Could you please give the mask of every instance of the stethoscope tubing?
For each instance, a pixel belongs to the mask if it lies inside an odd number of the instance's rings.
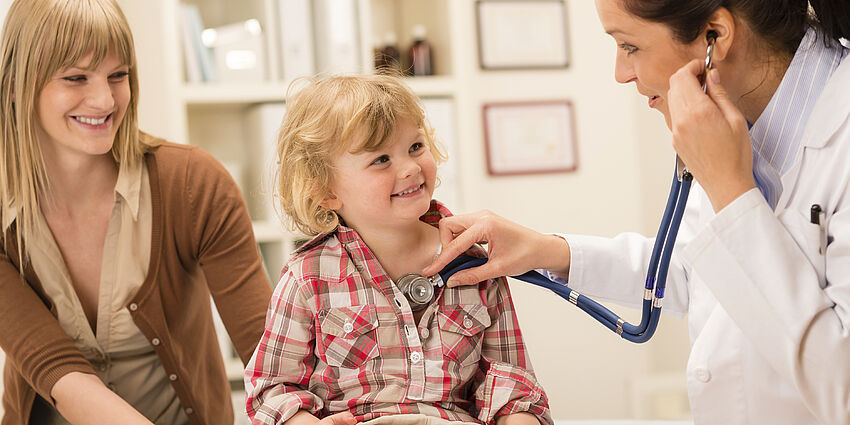
[[[680,181],[678,174],[674,173],[673,181],[659,230],[654,243],[644,288],[645,292],[640,323],[636,325],[628,324],[619,316],[594,300],[550,279],[535,271],[531,271],[512,277],[550,290],[572,303],[609,329],[631,342],[640,343],[648,341],[654,334],[660,319],[663,298],[665,294],[666,282],[675,242],[684,213],[692,181],[692,175],[685,170]],[[486,263],[488,259],[461,255],[449,263],[439,274],[444,282],[461,270],[480,266]]]

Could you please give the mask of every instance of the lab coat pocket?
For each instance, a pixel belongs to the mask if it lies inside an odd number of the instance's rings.
[[[491,325],[491,321],[485,306],[478,304],[476,305],[448,305],[440,306],[437,316],[444,356],[457,363],[464,366],[477,362],[480,357],[482,332]]]
[[[379,356],[379,350],[376,329],[378,325],[377,315],[374,305],[330,308],[319,312],[320,331],[317,337],[317,349],[319,357],[329,365],[335,367],[354,369],[362,367],[369,360]]]
[[[824,223],[818,224],[810,222],[809,213],[805,214],[795,214],[801,234],[802,240],[798,239],[798,243],[816,271],[820,288],[826,288],[825,273],[825,254],[827,242],[826,228]],[[795,235],[795,240],[799,237]]]

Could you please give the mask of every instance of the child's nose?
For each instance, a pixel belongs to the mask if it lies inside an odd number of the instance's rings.
[[[421,168],[417,162],[411,158],[406,160],[401,164],[400,173],[400,178],[406,178],[417,174],[420,172]]]

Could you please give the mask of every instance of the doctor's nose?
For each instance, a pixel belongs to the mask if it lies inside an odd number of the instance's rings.
[[[637,79],[634,73],[634,69],[629,60],[623,58],[623,54],[618,54],[616,58],[615,64],[614,75],[615,79],[618,83],[625,84],[636,80]]]

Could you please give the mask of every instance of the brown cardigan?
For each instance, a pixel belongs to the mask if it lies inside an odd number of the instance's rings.
[[[171,383],[192,424],[233,424],[231,395],[211,315],[210,293],[243,363],[249,360],[264,329],[264,317],[271,295],[271,288],[263,269],[245,203],[232,178],[216,160],[198,148],[159,141],[160,145],[144,156],[150,177],[152,201],[152,233],[150,263],[146,279],[127,307],[140,330],[151,342],[167,373],[179,377]],[[94,374],[94,370],[56,320],[56,311],[30,265],[26,267],[23,280],[19,274],[18,254],[13,224],[0,247],[0,345],[7,355],[5,364],[2,425],[22,425],[28,423],[36,392],[49,402],[52,388],[59,378],[74,371]]]

